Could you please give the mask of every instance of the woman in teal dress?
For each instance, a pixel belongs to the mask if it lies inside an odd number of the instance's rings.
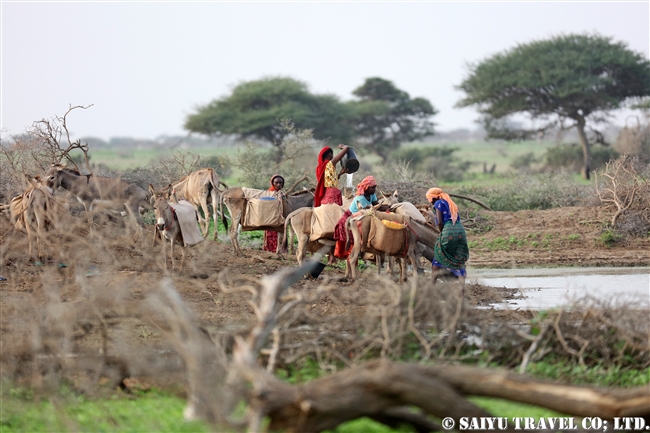
[[[440,233],[434,248],[434,258],[432,261],[432,278],[434,286],[441,269],[445,269],[453,273],[459,280],[463,288],[465,284],[466,274],[465,265],[469,257],[469,252],[466,233],[461,221],[457,205],[453,201],[450,197],[439,188],[432,188],[427,191],[426,196],[428,202],[431,203]]]

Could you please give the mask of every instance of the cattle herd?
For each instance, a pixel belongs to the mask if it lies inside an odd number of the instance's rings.
[[[28,179],[29,188],[1,208],[10,212],[13,230],[26,232],[29,242],[29,257],[34,257],[33,244],[36,243],[36,255],[42,257],[41,243],[46,239],[48,230],[57,225],[63,210],[53,195],[58,188],[66,189],[83,205],[91,234],[94,223],[93,215],[101,208],[118,208],[128,220],[127,231],[133,231],[134,241],[142,236],[144,224],[141,214],[146,210],[154,210],[156,222],[154,229],[157,238],[162,239],[163,253],[166,257],[165,238],[171,243],[171,263],[174,268],[174,244],[180,245],[183,256],[182,267],[186,257],[187,248],[202,241],[208,236],[211,213],[214,224],[214,239],[217,240],[218,214],[229,235],[235,255],[242,253],[238,240],[239,231],[268,230],[281,233],[276,251],[280,256],[289,244],[293,251],[293,234],[297,239],[296,258],[301,265],[309,252],[333,253],[335,227],[351,200],[349,196],[342,205],[325,205],[315,209],[313,192],[307,189],[286,195],[282,192],[237,187],[229,188],[212,168],[203,168],[191,173],[178,181],[158,189],[151,185],[148,190],[120,179],[82,174],[77,170],[58,164],[53,164],[43,176]],[[390,195],[384,195],[379,203],[391,206],[388,214],[374,209],[366,209],[350,217],[345,225],[351,247],[346,268],[346,277],[356,279],[356,261],[360,257],[374,256],[381,271],[382,260],[387,262],[389,271],[393,269],[393,258],[399,259],[401,281],[406,280],[407,263],[411,262],[414,273],[420,270],[419,257],[423,256],[430,260],[438,233],[429,210],[419,208],[408,202],[399,202],[397,191]]]

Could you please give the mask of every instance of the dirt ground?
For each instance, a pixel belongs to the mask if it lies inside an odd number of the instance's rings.
[[[119,225],[105,232],[103,239],[90,234],[86,227],[77,227],[74,236],[62,236],[50,241],[46,256],[40,264],[26,258],[26,236],[22,234],[6,235],[9,228],[8,220],[3,215],[0,226],[3,239],[0,274],[5,280],[0,282],[0,335],[4,342],[19,340],[29,327],[30,317],[37,321],[45,302],[53,297],[72,311],[93,293],[97,296],[112,296],[124,302],[141,300],[159,284],[163,277],[168,276],[185,302],[206,328],[243,325],[253,317],[253,308],[246,302],[247,292],[225,294],[222,287],[251,284],[283,267],[297,266],[295,256],[280,258],[275,254],[243,246],[243,256],[234,256],[229,240],[218,242],[208,239],[193,248],[193,269],[165,271],[159,245],[152,246],[152,232],[147,232],[144,240],[135,244],[128,243]],[[485,211],[472,221],[466,221],[470,244],[469,277],[473,268],[581,266],[650,266],[650,238],[620,241],[606,247],[601,241],[602,227],[612,216],[598,208],[572,207],[542,211],[492,212]],[[345,281],[343,267],[327,267],[317,280],[307,279],[298,282],[294,288],[297,292],[314,293],[320,285],[334,283],[337,289],[370,292],[376,283],[374,267],[369,267],[357,282]],[[513,295],[506,290],[496,290],[472,283],[465,292],[470,305],[485,305]],[[337,314],[337,306],[330,298],[324,297],[310,307],[321,314]],[[146,339],[149,330],[143,327],[137,338]],[[177,249],[177,267],[180,263],[180,254]]]

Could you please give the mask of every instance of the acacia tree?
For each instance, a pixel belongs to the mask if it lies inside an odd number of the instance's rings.
[[[429,120],[438,112],[426,98],[411,98],[408,93],[395,87],[392,82],[378,77],[366,79],[363,85],[354,90],[353,94],[361,100],[348,103],[355,113],[355,129],[358,141],[367,149],[377,154],[385,162],[390,151],[398,149],[403,142],[409,142],[434,134],[434,123]]]
[[[286,77],[272,77],[242,83],[235,87],[230,95],[213,101],[206,105],[198,108],[197,112],[188,116],[184,126],[188,131],[209,135],[220,135],[235,134],[247,138],[256,138],[265,140],[278,146],[286,132],[278,126],[281,119],[290,119],[297,129],[311,129],[315,138],[321,140],[331,139],[337,143],[341,142],[346,143],[351,139],[353,131],[349,123],[349,109],[333,95],[318,95],[310,93],[305,83]]]
[[[650,63],[643,55],[629,50],[624,42],[613,42],[611,38],[598,35],[573,34],[524,44],[469,66],[470,74],[457,88],[465,92],[466,96],[457,103],[457,107],[476,106],[482,115],[481,121],[488,133],[488,138],[501,138],[510,140],[525,139],[555,127],[566,129],[576,127],[583,152],[582,176],[589,180],[591,154],[589,140],[586,133],[586,123],[596,124],[606,121],[610,112],[619,108],[630,98],[650,96]],[[515,128],[510,120],[514,114],[524,114],[537,123],[537,127],[525,128]]]

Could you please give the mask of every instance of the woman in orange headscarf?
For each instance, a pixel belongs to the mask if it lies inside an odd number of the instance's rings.
[[[467,243],[467,237],[461,221],[458,208],[451,198],[439,188],[432,188],[427,191],[426,195],[427,201],[431,203],[435,215],[436,221],[440,234],[436,242],[434,249],[434,258],[432,261],[432,274],[433,284],[435,284],[441,269],[446,269],[451,272],[458,278],[464,287],[466,276],[465,264],[469,257],[469,251]]]
[[[336,224],[334,238],[336,241],[334,256],[341,259],[347,258],[352,248],[352,242],[347,243],[348,232],[346,225],[347,219],[353,214],[363,209],[378,205],[378,200],[375,194],[377,183],[373,176],[366,176],[357,186],[356,194],[351,204]],[[380,206],[380,210],[387,210],[382,208]],[[346,243],[348,247],[346,250]]]
[[[336,165],[348,151],[349,147],[340,143],[337,148],[341,150],[335,157],[331,147],[327,146],[323,147],[319,153],[318,160],[318,164],[316,168],[316,174],[317,186],[314,195],[314,207],[318,207],[322,204],[334,203],[342,206],[342,196],[338,184],[338,178],[347,171],[344,167],[337,175],[336,170]]]
[[[263,249],[265,251],[276,252],[277,250],[278,232],[269,230],[265,231],[264,230]],[[276,174],[272,176],[270,181],[271,185],[268,191],[281,191],[284,186],[284,179],[280,174]]]

